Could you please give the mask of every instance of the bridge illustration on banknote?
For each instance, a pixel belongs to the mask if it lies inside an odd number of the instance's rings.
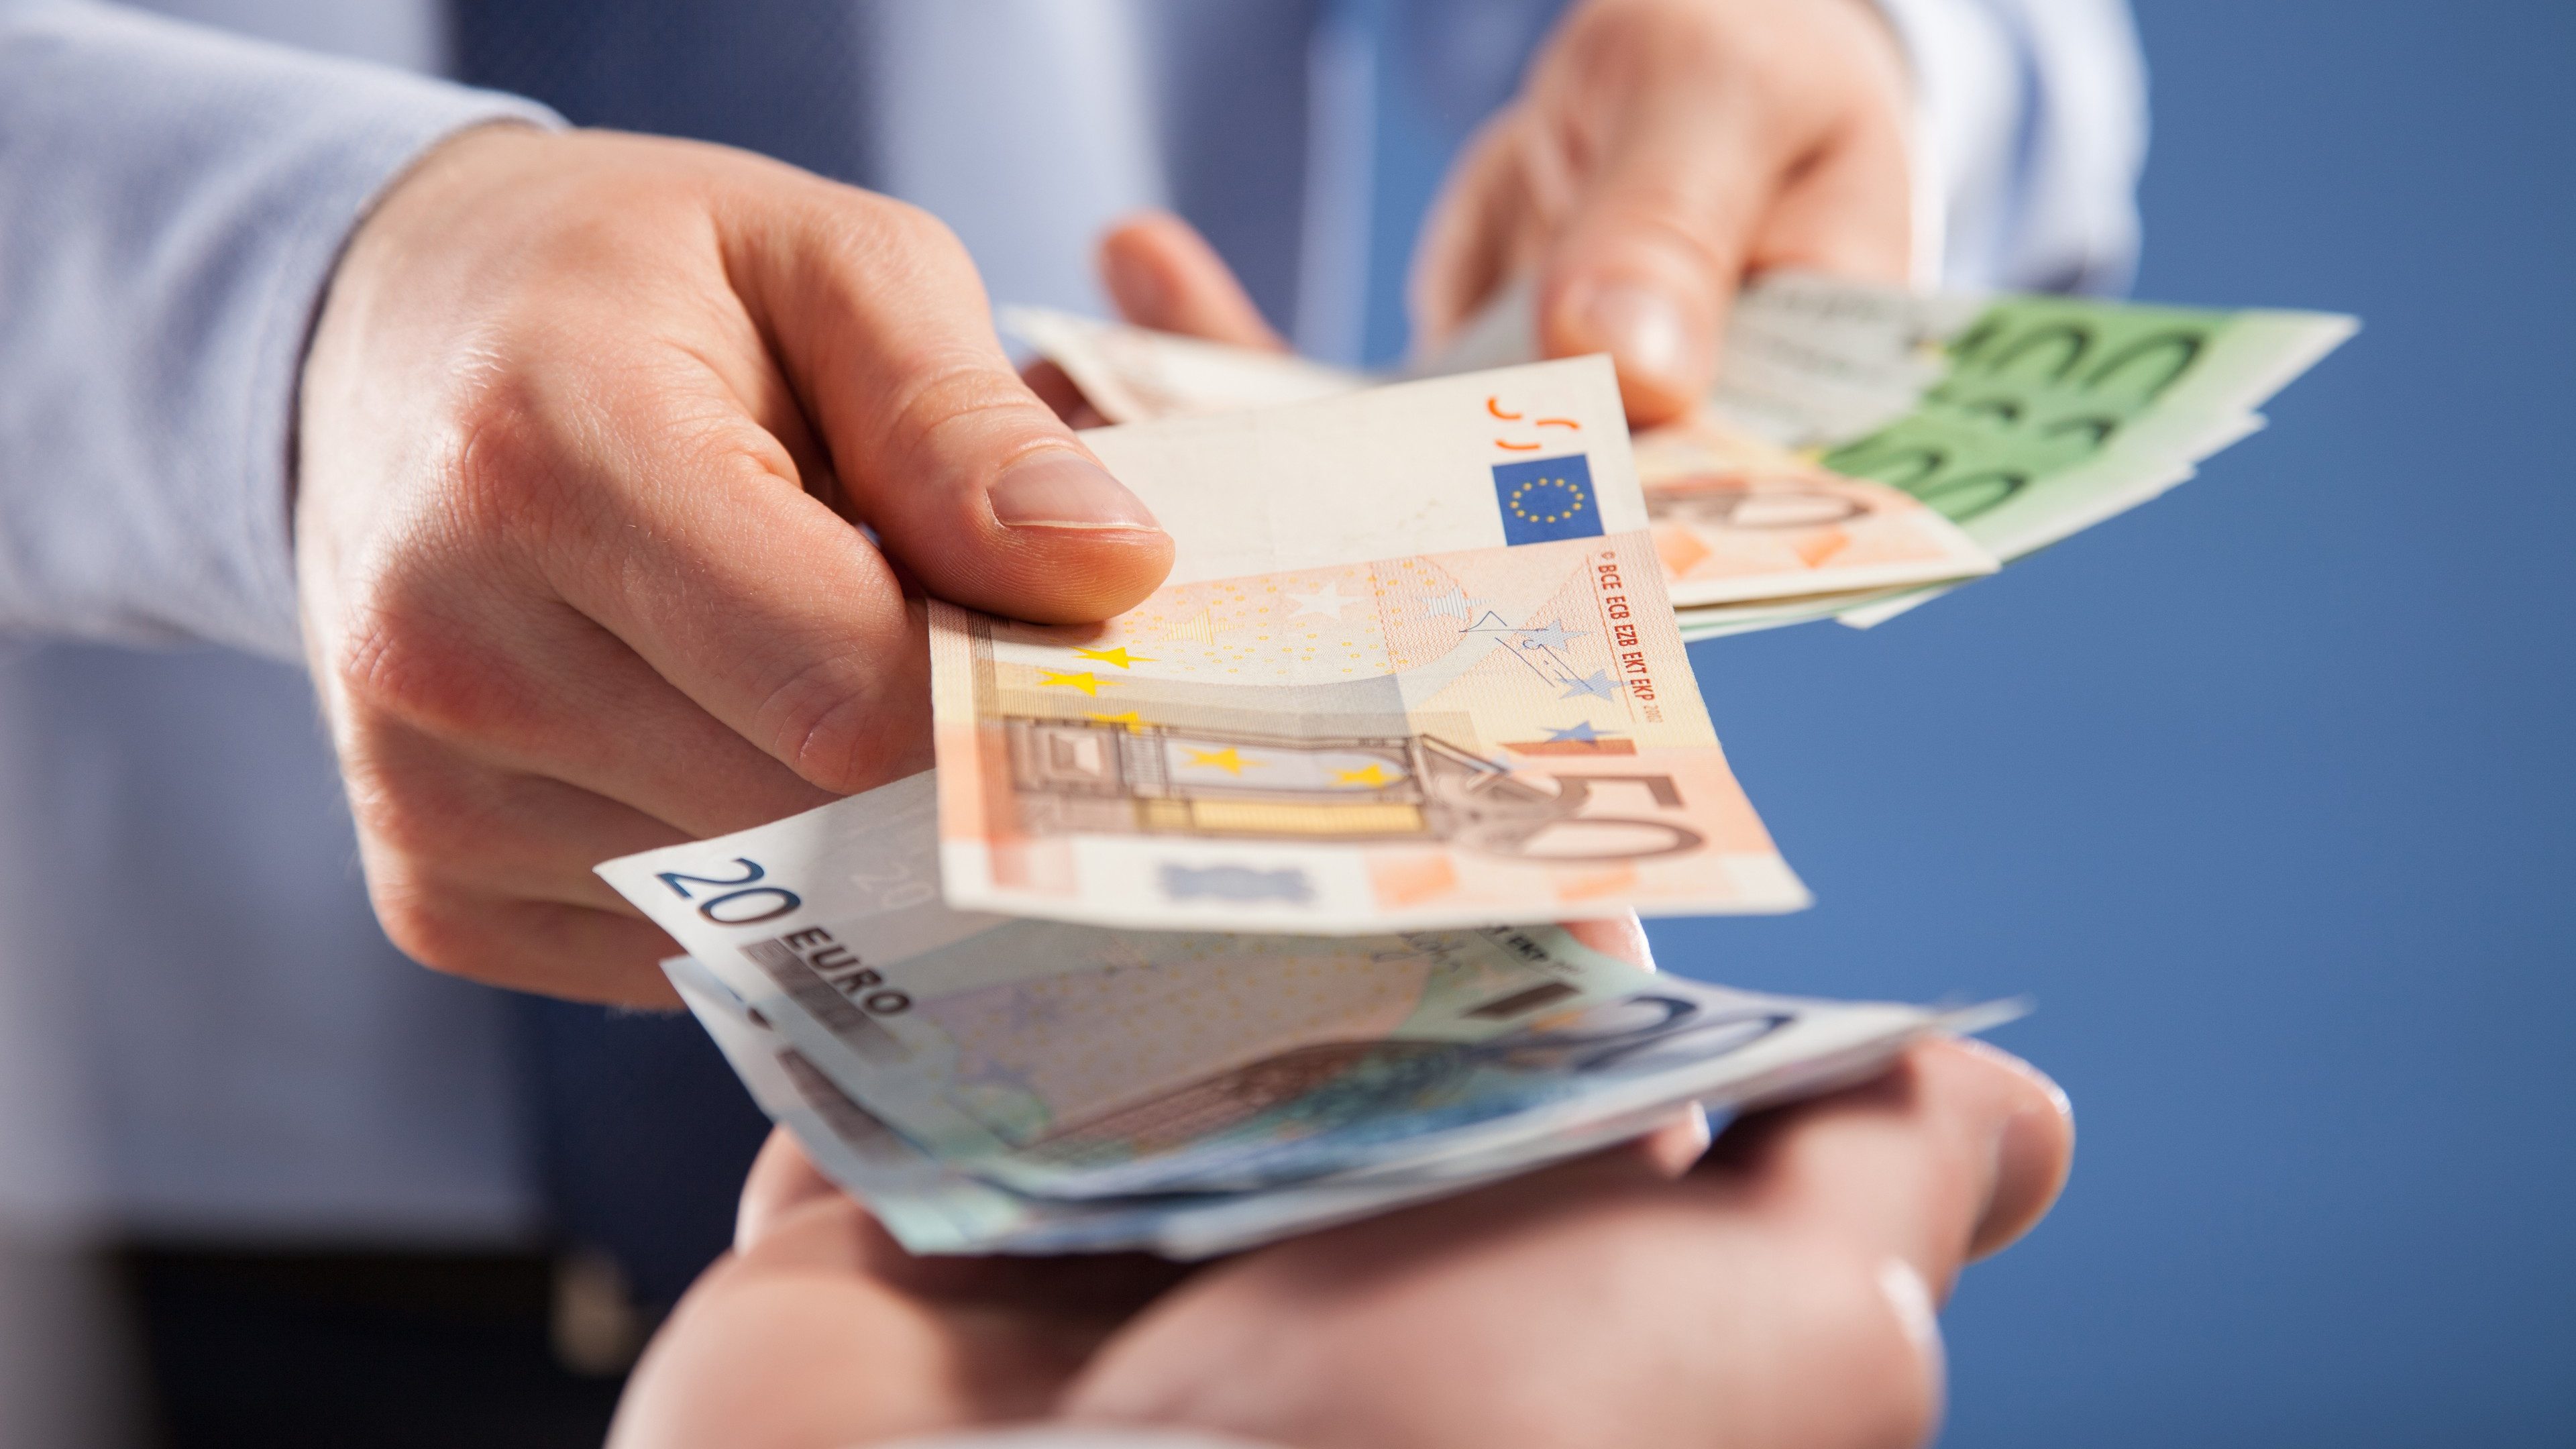
[[[1300,842],[1433,842],[1511,859],[1613,862],[1689,854],[1707,843],[1700,833],[1676,821],[1616,813],[1618,792],[1633,791],[1657,809],[1678,810],[1683,801],[1669,774],[1514,769],[1426,733],[1300,739],[1242,731],[1058,718],[1004,718],[1017,823],[1030,836],[1137,835]],[[1635,753],[1628,741],[1603,738],[1504,746],[1518,753],[1558,758],[1578,753],[1615,760]]]

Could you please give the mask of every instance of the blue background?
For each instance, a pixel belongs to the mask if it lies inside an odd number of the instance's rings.
[[[1996,1037],[2057,1075],[2076,1102],[2081,1140],[2073,1184],[2055,1216],[2018,1250],[1971,1273],[1950,1312],[1953,1445],[2563,1445],[2576,1441],[2576,1050],[2571,572],[2576,514],[2576,11],[2563,0],[2358,5],[2317,0],[2138,0],[2157,108],[2140,297],[2191,303],[2302,306],[2359,313],[2367,330],[2269,409],[2275,425],[2166,498],[1870,634],[1824,625],[1707,643],[1692,653],[1737,769],[1821,904],[1796,918],[1666,923],[1655,934],[1666,966],[1732,982],[1801,991],[1910,997],[2034,993],[2040,1013]],[[1396,104],[1382,117],[1372,352],[1401,345],[1396,286],[1421,202],[1455,133]]]

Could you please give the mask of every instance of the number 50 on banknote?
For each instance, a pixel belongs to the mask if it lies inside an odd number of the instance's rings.
[[[932,615],[943,878],[954,906],[1107,925],[1346,933],[1614,915],[1794,910],[1808,901],[1733,777],[1702,703],[1666,598],[1611,369],[1596,357],[1398,385],[1295,406],[1094,430],[1085,443],[1155,511],[1177,542],[1168,583],[1133,610],[1096,627],[1037,627],[934,604]]]

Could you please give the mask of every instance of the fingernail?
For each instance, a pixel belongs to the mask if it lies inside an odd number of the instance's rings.
[[[1632,282],[1615,282],[1600,286],[1583,300],[1577,314],[1583,327],[1606,348],[1622,371],[1681,389],[1693,386],[1695,348],[1688,321],[1681,308],[1661,292]]]
[[[1027,455],[1005,468],[988,493],[994,517],[1005,526],[1080,529],[1159,530],[1159,523],[1139,499],[1105,470],[1080,455],[1060,448],[1047,448]]]

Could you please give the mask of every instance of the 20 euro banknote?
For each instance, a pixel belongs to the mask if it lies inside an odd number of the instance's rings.
[[[1019,1193],[939,1162],[855,1099],[780,1032],[772,1016],[753,1008],[701,962],[681,956],[664,963],[665,974],[767,1116],[793,1134],[820,1171],[859,1200],[908,1251],[925,1254],[995,1253],[1042,1254],[1142,1249],[1185,1260],[1215,1255],[1465,1189],[1482,1179],[1470,1171],[1406,1181],[1296,1187],[1254,1194],[1180,1194],[1071,1202]]]
[[[1354,1211],[1524,1168],[1654,1128],[1689,1100],[1727,1105],[1820,1084],[1873,1063],[1944,1018],[1912,1008],[1768,998],[1669,978],[1590,949],[1563,928],[1533,927],[1366,938],[1242,938],[1196,933],[1128,932],[958,914],[940,903],[931,859],[934,786],[919,777],[764,827],[610,862],[599,873],[678,938],[773,1043],[746,1065],[738,1030],[715,1030],[766,1107],[797,1131],[837,1138],[846,1182],[885,1199],[891,1227],[921,1243],[1097,1243],[1141,1230],[1113,1210],[1168,1217],[1172,1194],[1319,1192],[1188,1229],[1203,1238]],[[1079,1222],[1061,1204],[1092,1204]]]
[[[1595,357],[1405,384],[1286,407],[1091,431],[1085,441],[1158,514],[1177,545],[1169,581],[1137,607],[1098,626],[1037,627],[933,603],[931,633],[945,887],[955,906],[1118,926],[1353,932],[1606,915],[1781,911],[1808,901],[1727,766],[1677,634],[1610,367]]]
[[[607,862],[599,872],[847,1090],[941,1162],[1056,1195],[1107,1170],[1147,1180],[1182,1159],[1173,1155],[1350,1053],[1385,1038],[1467,1044],[1506,1034],[1537,1013],[1625,996],[1654,977],[1551,926],[1349,937],[1122,931],[952,911],[938,891],[934,782],[926,774],[747,832]]]
[[[1691,1103],[1718,1119],[1735,1110],[1821,1091],[1875,1073],[1897,1049],[1928,1031],[1975,1031],[2011,1015],[2015,1007],[1947,1013],[1758,996],[1667,979],[1593,1014],[1594,1020],[1505,1043],[1483,1063],[1451,1061],[1443,1074],[1414,1059],[1412,1098],[1450,1097],[1447,1116],[1457,1119],[1461,1084],[1485,1086],[1484,1112],[1465,1129],[1414,1137],[1404,1150],[1357,1171],[1251,1189],[1064,1198],[1019,1192],[940,1161],[863,1104],[780,1029],[782,1020],[809,1036],[813,1026],[792,1003],[755,1008],[702,963],[683,956],[663,963],[666,974],[766,1113],[794,1134],[823,1173],[859,1198],[909,1250],[925,1253],[1054,1253],[1141,1248],[1182,1259],[1208,1256],[1454,1193],[1632,1138],[1672,1123],[1676,1109]],[[1398,1109],[1371,1125],[1380,1138],[1400,1138],[1408,1118]],[[1344,1089],[1331,1095],[1345,1107],[1366,1097]],[[1262,1136],[1256,1121],[1236,1128],[1238,1138]]]

